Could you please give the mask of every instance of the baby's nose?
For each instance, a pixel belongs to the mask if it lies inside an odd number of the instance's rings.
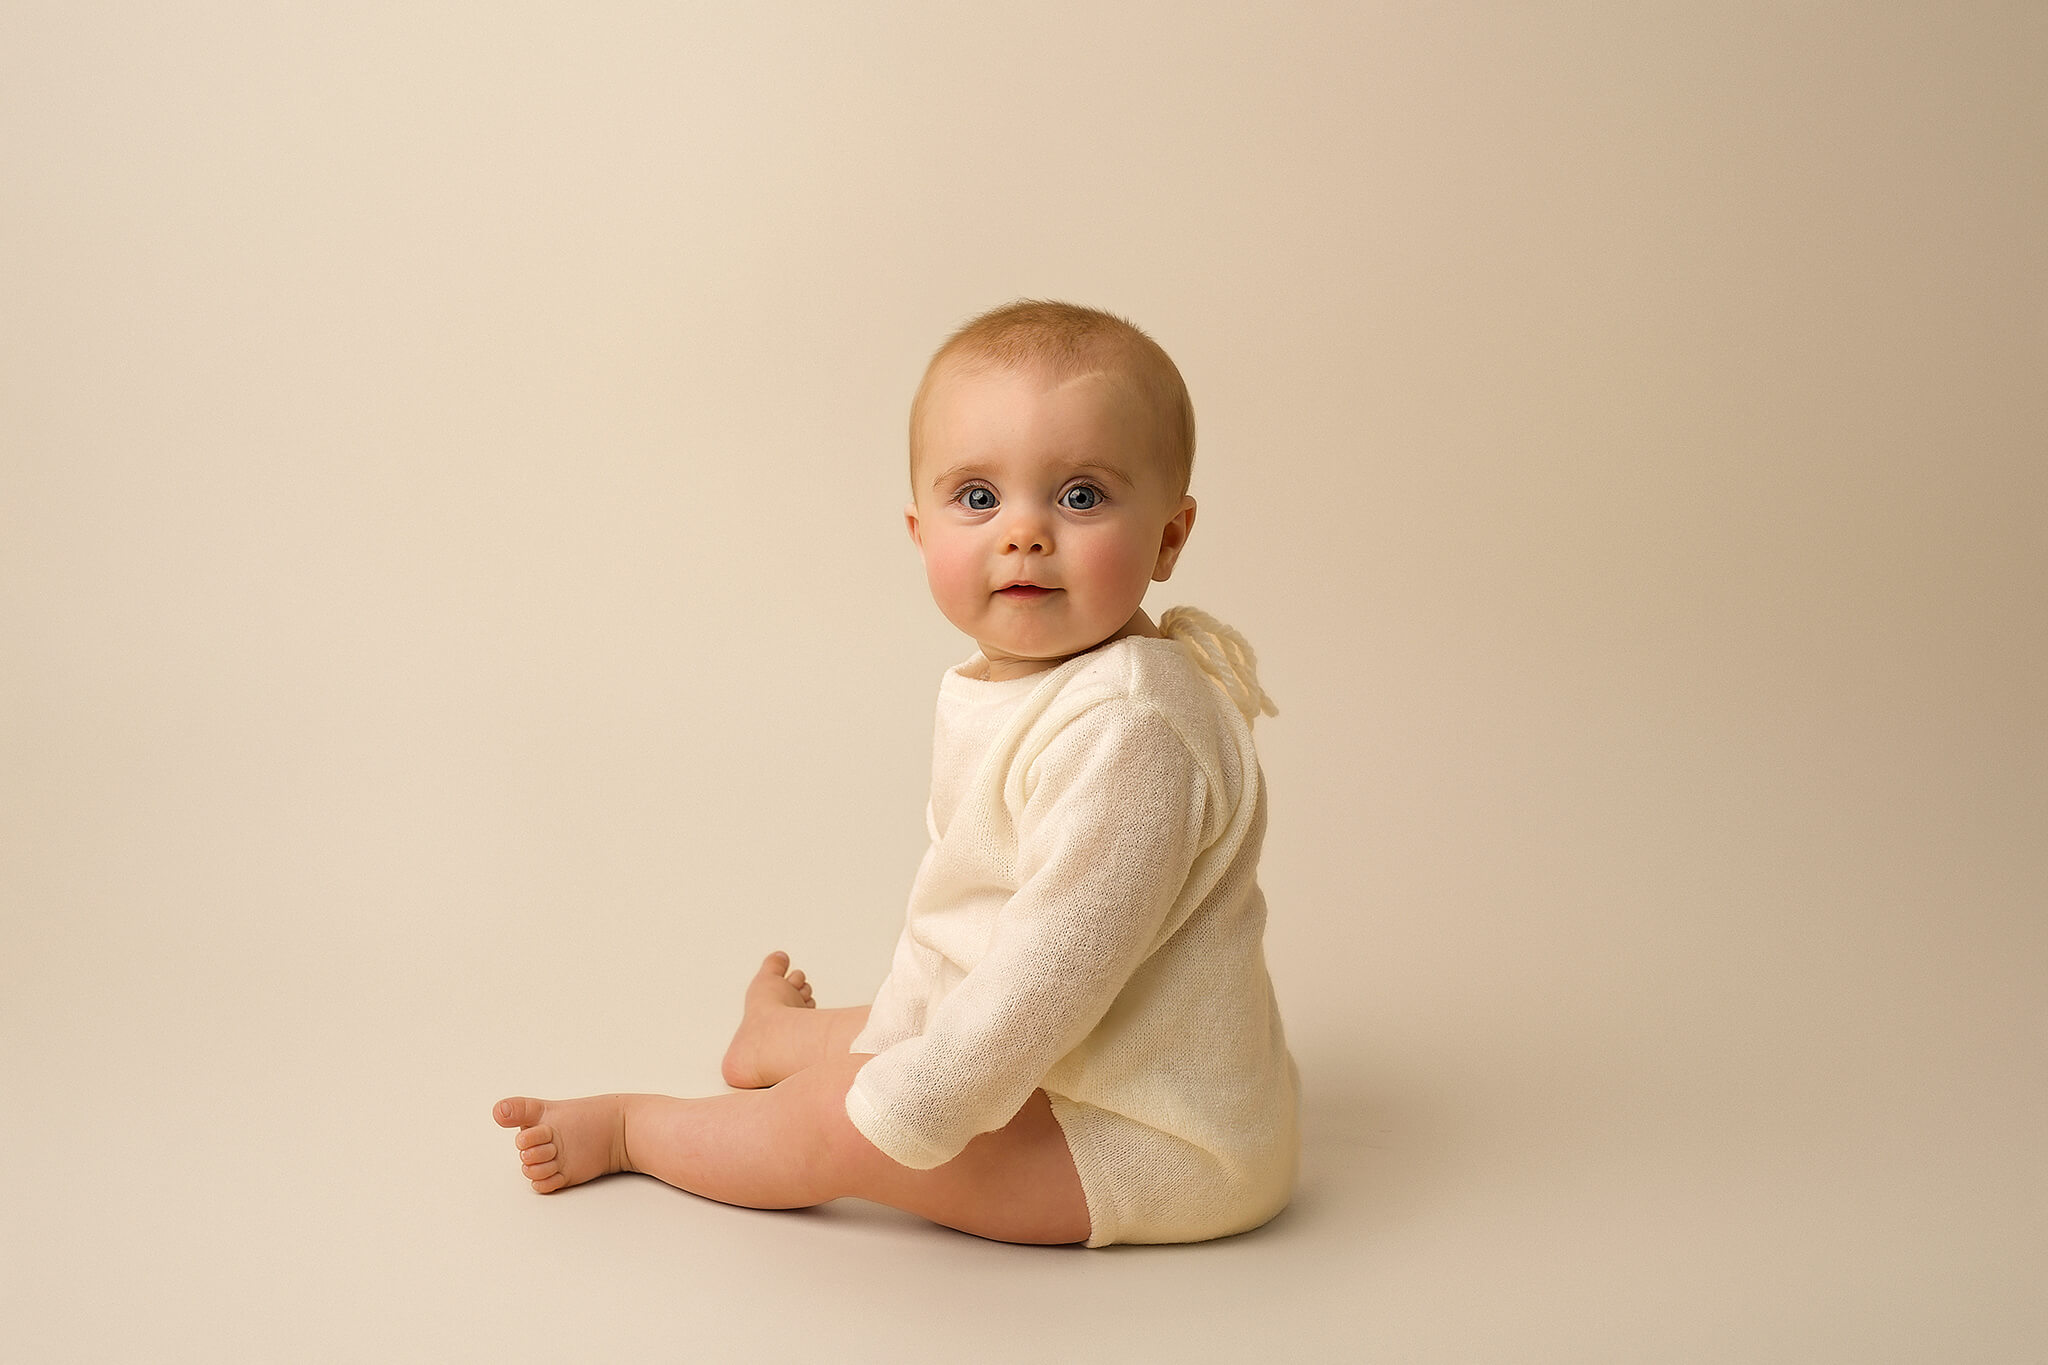
[[[1005,537],[1009,548],[1021,551],[1035,549],[1048,552],[1052,547],[1051,529],[1047,518],[1033,510],[1021,510],[1012,514],[1005,524]]]

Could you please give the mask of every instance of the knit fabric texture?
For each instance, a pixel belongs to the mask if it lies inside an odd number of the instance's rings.
[[[1090,1243],[1200,1240],[1259,1226],[1291,1197],[1298,1152],[1298,1080],[1263,957],[1264,899],[1255,879],[1267,808],[1248,718],[1271,713],[1243,638],[1201,613],[1179,607],[1160,618],[1169,638],[1128,636],[1035,675],[988,682],[979,652],[943,676],[935,724],[927,848],[888,975],[852,1051],[877,1053],[858,1073],[845,1102],[850,1121],[883,1152],[905,1166],[927,1170],[955,1157],[975,1135],[1005,1126],[1036,1087],[1045,1089],[1072,1151],[1091,1213]]]

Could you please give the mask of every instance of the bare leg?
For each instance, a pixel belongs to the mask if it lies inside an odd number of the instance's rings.
[[[817,1062],[846,1054],[868,1019],[868,1005],[821,1010],[815,1007],[811,987],[801,970],[790,970],[788,954],[779,951],[769,954],[746,990],[743,1018],[723,1059],[722,1074],[727,1084],[741,1089],[771,1086]]]
[[[976,1137],[956,1159],[932,1170],[914,1171],[887,1158],[854,1128],[844,1111],[845,1092],[868,1055],[849,1052],[801,1070],[769,1089],[688,1100],[655,1095],[610,1095],[550,1103],[524,1097],[501,1101],[493,1113],[500,1126],[515,1127],[524,1172],[538,1192],[549,1193],[611,1172],[635,1169],[719,1202],[764,1209],[807,1207],[850,1195],[901,1208],[940,1224],[996,1240],[1047,1245],[1085,1241],[1091,1231],[1085,1200],[1069,1150],[1043,1091],[1035,1091],[1006,1127]]]

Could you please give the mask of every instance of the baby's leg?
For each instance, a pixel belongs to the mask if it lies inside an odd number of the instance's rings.
[[[932,1170],[914,1171],[887,1158],[853,1127],[844,1110],[845,1093],[868,1054],[845,1054],[802,1070],[770,1089],[693,1099],[648,1095],[613,1095],[550,1103],[525,1098],[502,1101],[493,1115],[502,1126],[522,1128],[517,1139],[526,1175],[543,1194],[618,1170],[640,1171],[719,1202],[764,1209],[808,1207],[848,1195],[901,1208],[940,1224],[996,1240],[1044,1245],[1085,1241],[1091,1230],[1086,1205],[1069,1150],[1043,1091],[1036,1091],[1004,1129],[978,1136],[952,1161]]]
[[[735,1033],[721,1066],[726,1083],[737,1088],[768,1087],[821,1060],[846,1054],[868,1019],[868,1005],[818,1010],[811,999],[811,987],[801,970],[790,971],[788,954],[778,951],[769,955],[747,988],[742,1022]]]

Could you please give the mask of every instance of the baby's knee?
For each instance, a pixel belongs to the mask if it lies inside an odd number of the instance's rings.
[[[777,1088],[791,1091],[790,1099],[801,1107],[808,1141],[802,1145],[806,1181],[823,1193],[820,1202],[862,1192],[872,1185],[876,1161],[894,1165],[854,1126],[846,1110],[846,1095],[867,1054],[850,1054],[816,1064],[786,1079]]]

